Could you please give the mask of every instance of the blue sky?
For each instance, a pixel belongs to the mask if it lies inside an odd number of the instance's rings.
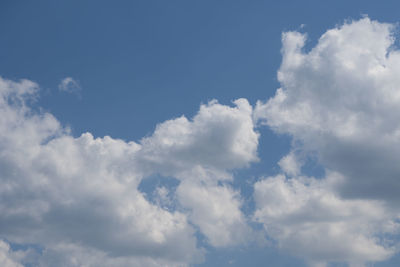
[[[369,1],[336,1],[330,4],[317,1],[281,1],[277,4],[266,1],[183,1],[120,1],[112,5],[106,1],[85,2],[75,1],[52,1],[24,2],[4,1],[1,10],[1,75],[11,79],[27,78],[35,81],[50,92],[41,94],[41,106],[50,110],[63,122],[71,124],[76,135],[89,130],[97,136],[109,135],[131,140],[136,140],[152,132],[156,123],[184,114],[193,115],[200,104],[215,98],[225,104],[236,98],[245,97],[253,104],[258,100],[271,97],[279,85],[275,76],[281,62],[281,32],[298,29],[304,23],[311,47],[322,33],[346,19],[358,18],[365,13],[374,19],[394,23],[398,21],[397,6],[389,1],[379,5]],[[65,76],[70,76],[79,81],[82,87],[82,101],[78,101],[74,96],[59,95],[53,90]]]
[[[4,186],[0,196],[6,208],[0,207],[4,215],[0,217],[0,260],[6,266],[99,266],[96,257],[106,266],[310,266],[397,266],[400,261],[398,236],[400,232],[399,189],[397,159],[400,154],[397,124],[399,86],[396,42],[399,4],[394,1],[336,1],[327,3],[322,1],[154,1],[3,1],[0,5],[0,91],[2,112],[0,124],[0,177]]]

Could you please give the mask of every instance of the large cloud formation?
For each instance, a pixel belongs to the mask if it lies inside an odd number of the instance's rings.
[[[322,265],[330,261],[345,261],[355,265],[386,259],[397,250],[395,245],[387,237],[399,232],[400,175],[400,89],[400,53],[394,45],[394,25],[373,21],[366,17],[358,21],[352,21],[327,31],[310,51],[305,51],[306,35],[298,32],[283,33],[283,60],[277,76],[282,87],[277,90],[276,95],[265,103],[258,102],[253,116],[280,134],[289,134],[293,139],[293,149],[279,164],[289,178],[283,176],[271,177],[255,184],[255,196],[258,209],[254,215],[276,239],[280,246],[313,263]],[[313,155],[326,170],[325,178],[318,180],[301,176],[301,164],[308,155]]]
[[[236,107],[223,106],[214,101],[202,106],[192,121],[182,117],[159,124],[153,135],[144,139],[139,143],[127,142],[109,137],[95,138],[88,132],[75,139],[51,114],[35,111],[28,105],[37,95],[38,87],[35,83],[25,80],[18,82],[0,79],[0,177],[2,185],[0,189],[0,215],[1,259],[7,266],[19,266],[10,247],[6,242],[30,247],[26,257],[18,257],[20,262],[43,266],[179,266],[201,261],[204,251],[198,246],[193,225],[197,225],[211,245],[224,246],[242,242],[250,231],[240,210],[241,200],[237,192],[224,182],[232,179],[228,169],[246,166],[257,159],[258,134],[253,130],[252,109],[245,99],[235,101]],[[168,210],[148,200],[138,188],[142,180],[153,174],[175,177],[181,181],[177,189],[181,209]],[[219,209],[229,201],[229,209]]]
[[[76,138],[50,114],[32,108],[39,89],[36,83],[26,80],[17,82],[0,78],[0,265],[5,266],[186,266],[204,260],[204,243],[217,248],[245,244],[256,240],[259,234],[248,221],[259,222],[274,245],[314,266],[324,266],[331,262],[344,262],[354,266],[387,259],[399,251],[400,215],[400,168],[397,162],[400,157],[400,53],[395,47],[394,26],[364,18],[328,30],[311,50],[305,51],[306,35],[298,32],[283,33],[283,60],[277,76],[282,86],[270,100],[257,103],[255,110],[244,98],[234,101],[234,106],[221,105],[215,100],[203,105],[191,120],[183,116],[158,124],[154,132],[138,142],[128,142],[110,137],[96,138],[89,132]],[[289,134],[293,139],[292,150],[277,163],[281,168],[281,173],[271,177],[264,177],[254,184],[255,212],[247,217],[251,211],[241,212],[244,202],[239,189],[232,186],[233,169],[248,167],[259,160],[257,154],[259,134],[254,128],[261,124],[267,125],[279,134]],[[152,176],[173,179],[177,186],[162,185],[147,193],[141,190],[141,184]],[[307,177],[304,165],[311,157],[326,170],[322,178]]]
[[[287,133],[303,144],[304,149],[317,152],[319,160],[328,168],[337,170],[349,177],[342,189],[342,193],[349,197],[373,197],[379,199],[399,199],[400,179],[399,181],[400,165],[396,163],[400,157],[400,92],[399,88],[400,82],[400,53],[394,46],[393,25],[371,21],[368,17],[327,31],[319,40],[316,46],[307,53],[303,49],[306,39],[306,35],[296,32],[283,33],[283,61],[277,77],[282,85],[274,97],[264,104],[258,103],[255,116],[260,119],[266,119],[267,124],[280,133]]]

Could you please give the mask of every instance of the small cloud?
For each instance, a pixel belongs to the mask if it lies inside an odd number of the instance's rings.
[[[282,158],[278,163],[284,173],[290,176],[296,176],[300,174],[301,172],[302,163],[299,160],[296,156],[294,152],[292,151],[287,155]]]
[[[58,87],[60,91],[70,93],[74,93],[80,95],[79,93],[81,89],[81,87],[79,83],[71,77],[67,77],[63,79],[62,79]]]

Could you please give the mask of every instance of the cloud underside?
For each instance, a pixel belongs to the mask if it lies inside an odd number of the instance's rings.
[[[200,234],[209,246],[218,248],[244,245],[255,241],[259,235],[250,222],[264,225],[263,233],[281,250],[303,259],[311,265],[322,266],[330,262],[344,262],[356,266],[387,259],[397,252],[396,237],[399,233],[400,171],[398,166],[400,133],[399,118],[400,110],[400,54],[394,47],[393,26],[363,18],[327,31],[310,51],[304,51],[306,35],[296,32],[283,33],[283,60],[277,76],[281,85],[274,97],[265,102],[259,101],[254,109],[245,99],[237,99],[231,107],[212,101],[202,106],[191,120],[183,116],[158,124],[153,134],[134,143],[108,137],[95,138],[89,132],[75,138],[51,114],[35,112],[29,104],[38,94],[38,85],[28,80],[12,81],[0,78],[0,239],[0,265],[8,267],[29,264],[36,266],[184,266],[204,261],[205,249],[199,239]],[[260,178],[254,185],[255,210],[243,212],[244,201],[239,189],[232,186],[232,170],[249,167],[260,160],[257,155],[260,125],[267,125],[279,134],[289,134],[293,139],[293,148],[278,162],[282,172],[276,176]],[[177,184],[176,188],[160,186],[154,189],[153,199],[139,189],[141,183],[151,176],[173,177]],[[325,168],[325,176],[317,179],[303,174],[302,167],[311,155]]]

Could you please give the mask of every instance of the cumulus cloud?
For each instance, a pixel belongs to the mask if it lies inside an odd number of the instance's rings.
[[[20,264],[21,258],[22,258],[26,255],[22,255],[25,253],[20,253],[12,251],[9,244],[1,240],[0,241],[0,265],[6,267],[24,267],[22,266],[24,265]]]
[[[184,116],[159,124],[152,135],[141,140],[141,149],[137,155],[137,159],[145,173],[157,172],[165,176],[172,176],[182,181],[176,190],[176,197],[181,206],[189,211],[189,220],[197,226],[206,237],[210,244],[217,247],[229,246],[242,243],[251,238],[252,233],[240,208],[242,204],[239,194],[226,183],[232,180],[229,170],[248,166],[252,162],[258,161],[257,150],[259,133],[255,132],[252,117],[252,108],[246,99],[239,99],[233,102],[237,107],[230,107],[219,104],[215,100],[205,105],[201,105],[199,112],[191,121]]]
[[[210,171],[217,172],[215,171],[223,172],[230,169],[246,167],[252,162],[258,161],[257,150],[259,133],[255,132],[252,117],[252,108],[246,99],[239,99],[233,102],[237,107],[231,107],[219,104],[216,100],[212,101],[205,105],[201,105],[199,112],[191,121],[183,116],[176,119],[170,120],[158,125],[152,135],[141,140],[142,147],[140,156],[144,164],[149,164],[150,172],[157,168],[159,172],[170,175],[178,176],[182,179],[186,176],[185,172],[199,166]],[[221,178],[225,175],[220,174]]]
[[[210,184],[200,183],[195,180],[184,181],[178,188],[177,195],[183,206],[190,209],[190,219],[197,225],[208,240],[210,244],[216,247],[221,247],[238,244],[244,244],[250,240],[253,235],[252,231],[248,225],[246,220],[240,209],[242,203],[239,192],[235,191],[228,186],[219,186],[215,183]]]
[[[26,103],[29,98],[35,97],[38,87],[35,83],[24,80],[18,83],[0,78],[0,177],[2,184],[0,191],[0,236],[18,244],[36,244],[45,248],[36,265],[51,266],[63,264],[67,266],[156,266],[163,265],[178,266],[200,261],[203,256],[202,249],[197,246],[194,224],[206,235],[213,245],[234,245],[236,230],[231,224],[244,224],[236,194],[225,185],[215,183],[231,179],[228,169],[246,166],[257,159],[256,151],[259,135],[253,130],[251,106],[244,100],[236,100],[236,107],[223,106],[214,101],[202,106],[199,112],[192,121],[182,117],[159,124],[152,136],[143,139],[140,143],[123,141],[109,137],[95,138],[88,132],[75,139],[50,113],[34,113]],[[179,185],[178,189],[182,196],[178,200],[185,203],[185,210],[169,210],[148,201],[138,187],[141,181],[151,174],[174,175],[178,180],[205,181],[215,181],[212,188],[202,188],[213,193],[221,191],[226,201],[235,200],[229,205],[235,214],[224,213],[209,217],[225,235],[223,244],[214,242],[216,232],[203,227],[207,219],[197,216],[199,208],[212,210],[215,204],[204,196],[201,190],[196,192],[191,184]],[[199,198],[195,201],[186,203],[187,192],[198,193]],[[193,210],[193,217],[187,214]]]
[[[341,189],[342,194],[348,197],[372,197],[382,199],[399,199],[400,182],[399,178],[400,166],[397,162],[400,157],[399,139],[400,90],[399,86],[400,54],[394,45],[393,25],[370,20],[368,17],[357,21],[353,21],[328,31],[322,35],[315,47],[308,52],[304,51],[305,35],[297,32],[288,32],[283,34],[283,58],[278,77],[282,87],[276,91],[276,95],[265,103],[258,102],[254,116],[280,133],[287,133],[303,144],[302,148],[317,152],[320,161],[326,167],[340,172],[349,178]]]
[[[382,238],[388,234],[398,234],[400,175],[398,160],[400,156],[400,117],[400,82],[399,78],[400,54],[394,45],[394,25],[373,21],[367,17],[356,21],[347,22],[324,33],[312,49],[305,51],[306,35],[298,32],[287,32],[282,35],[282,64],[278,72],[278,78],[282,87],[277,90],[276,95],[266,102],[258,101],[254,113],[255,120],[267,125],[278,133],[289,134],[293,139],[293,150],[314,154],[320,164],[325,167],[327,176],[320,180],[302,177],[292,152],[278,163],[283,171],[294,178],[288,179],[283,176],[271,177],[255,184],[255,196],[257,207],[255,218],[264,225],[266,230],[277,242],[280,247],[317,265],[323,265],[331,261],[343,261],[357,266],[369,261],[378,261],[386,259],[396,251],[397,246]]]
[[[128,143],[108,137],[94,139],[91,134],[87,133],[78,138],[72,138],[51,114],[34,114],[23,101],[34,93],[37,85],[24,81],[20,83],[3,80],[0,89],[2,98],[0,126],[0,157],[2,186],[0,190],[0,222],[1,226],[0,235],[15,243],[29,243],[38,244],[51,250],[63,242],[67,247],[79,245],[89,249],[92,253],[102,253],[106,256],[119,258],[124,257],[132,261],[138,258],[167,261],[171,264],[191,262],[201,252],[197,249],[192,227],[189,224],[185,215],[179,212],[169,212],[148,202],[137,189],[137,185],[143,177],[133,159],[141,145],[133,142]]]
[[[255,219],[263,224],[267,234],[277,242],[278,247],[307,260],[311,265],[322,266],[328,262],[345,262],[360,266],[367,262],[385,260],[394,254],[396,249],[390,241],[380,237],[384,234],[396,234],[400,225],[395,220],[394,214],[381,202],[372,200],[349,200],[343,199],[336,195],[330,187],[331,180],[340,179],[336,174],[329,174],[325,181],[306,177],[296,177],[288,180],[284,175],[269,177],[258,182],[254,185],[256,206]]]
[[[153,133],[137,142],[128,142],[110,137],[96,138],[89,132],[75,138],[49,113],[35,112],[29,105],[31,99],[37,97],[38,85],[28,80],[16,82],[0,78],[0,228],[0,247],[0,261],[3,265],[20,266],[25,262],[37,266],[185,266],[203,260],[204,252],[196,237],[199,231],[211,247],[224,247],[246,243],[256,237],[248,222],[252,219],[262,224],[267,235],[282,249],[316,266],[323,266],[330,262],[346,262],[357,267],[369,262],[385,260],[397,252],[400,214],[399,208],[400,168],[397,162],[400,157],[400,89],[400,53],[394,46],[393,25],[365,19],[351,21],[327,31],[310,51],[305,51],[306,35],[298,32],[287,32],[282,35],[283,59],[278,75],[281,86],[273,97],[265,102],[258,101],[254,110],[246,99],[238,99],[230,106],[220,104],[215,100],[203,105],[193,118],[179,117],[158,124]],[[251,163],[259,161],[257,154],[259,134],[254,128],[254,123],[266,124],[278,133],[289,134],[293,139],[293,148],[278,162],[283,174],[262,179],[254,184],[255,212],[250,219],[242,213],[243,200],[238,189],[232,186],[233,169],[249,167]],[[152,175],[174,179],[176,187],[158,186],[148,195],[139,189],[142,182]],[[326,175],[320,179],[304,176],[302,171],[310,154],[325,168]],[[69,76],[60,83],[60,90],[72,92],[80,86]],[[21,244],[30,248],[23,250],[13,250],[9,244]]]

